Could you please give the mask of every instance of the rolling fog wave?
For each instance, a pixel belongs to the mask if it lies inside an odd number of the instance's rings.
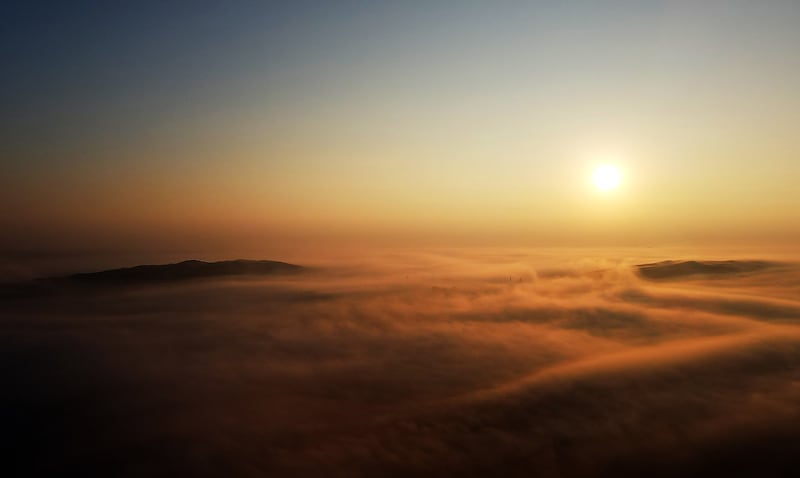
[[[800,280],[794,264],[751,261],[698,270],[674,263],[649,264],[644,276],[632,261],[562,261],[555,267],[499,252],[490,257],[462,253],[393,256],[361,265],[317,267],[301,275],[222,278],[147,286],[75,287],[4,295],[0,307],[0,373],[7,466],[20,475],[50,474],[68,469],[98,476],[531,476],[707,475],[774,476],[789,470],[800,447],[800,326]]]

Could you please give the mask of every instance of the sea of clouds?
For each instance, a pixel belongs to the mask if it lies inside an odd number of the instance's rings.
[[[780,476],[794,469],[800,446],[800,269],[790,261],[765,262],[761,269],[731,274],[680,274],[649,281],[637,272],[637,260],[562,252],[556,256],[512,251],[457,251],[386,254],[310,265],[304,273],[287,276],[214,279],[168,284],[10,291],[0,297],[0,377],[4,465],[12,476],[55,476],[78,470],[86,476],[685,476]]]

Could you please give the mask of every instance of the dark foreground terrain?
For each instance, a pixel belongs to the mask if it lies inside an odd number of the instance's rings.
[[[0,305],[0,403],[2,476],[202,477],[315,476],[699,476],[796,476],[800,446],[800,275],[793,265],[755,261],[634,263],[569,261],[547,268],[520,256],[419,255],[348,266],[306,269],[275,262],[240,262],[217,267],[198,262],[78,275],[1,296]]]

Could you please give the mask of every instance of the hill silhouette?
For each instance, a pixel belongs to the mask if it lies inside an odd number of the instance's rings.
[[[774,263],[766,261],[748,261],[736,260],[714,261],[698,261],[694,260],[682,261],[669,260],[653,263],[636,265],[639,274],[648,279],[669,279],[700,275],[720,277],[760,271],[774,265]]]
[[[156,265],[144,265],[87,273],[80,273],[61,277],[45,279],[51,281],[81,284],[104,285],[119,285],[138,284],[150,282],[166,282],[230,276],[288,274],[300,272],[305,268],[300,266],[283,262],[263,260],[236,260],[213,262],[208,262],[197,260],[188,260],[179,263]]]

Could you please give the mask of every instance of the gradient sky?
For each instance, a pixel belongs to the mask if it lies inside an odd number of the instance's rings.
[[[25,2],[5,2],[0,8],[0,155],[0,247],[146,247],[309,239],[585,244],[605,242],[646,244],[661,241],[789,241],[800,238],[800,53],[800,2],[593,1],[553,2],[404,1],[272,2]],[[606,160],[619,164],[625,179],[620,190],[597,192],[589,183],[593,166]]]

